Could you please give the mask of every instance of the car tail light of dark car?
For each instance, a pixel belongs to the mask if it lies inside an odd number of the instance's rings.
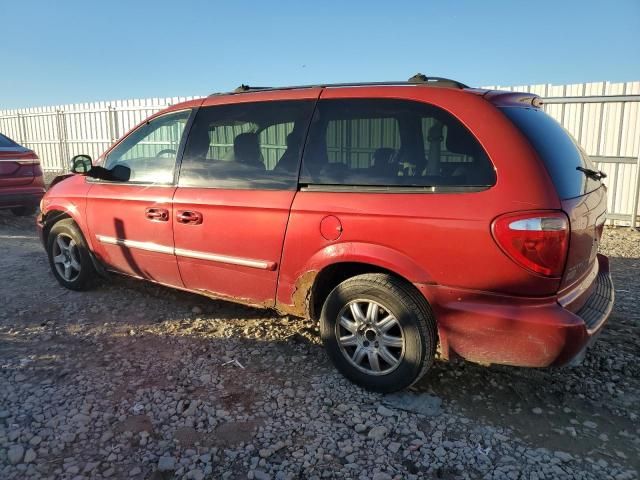
[[[40,164],[40,160],[35,154],[33,158],[28,158],[24,159],[16,160],[16,163],[21,166],[31,167],[33,175],[41,175],[42,173]]]
[[[514,262],[531,271],[547,277],[561,277],[564,269],[569,245],[570,229],[569,220],[565,214],[557,211],[549,212],[532,212],[512,213],[501,216],[494,220],[492,227],[492,232],[495,240],[500,247]]]

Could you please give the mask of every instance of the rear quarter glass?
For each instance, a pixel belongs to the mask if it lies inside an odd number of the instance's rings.
[[[9,138],[1,134],[0,135],[0,148],[11,148],[13,149],[21,147],[21,146]]]
[[[583,172],[579,171],[576,167],[594,169],[592,162],[569,133],[554,119],[542,111],[534,108],[514,107],[501,107],[501,110],[525,136],[531,144],[544,164],[553,182],[559,197],[563,200],[580,196],[590,192],[600,187],[601,183],[586,176]]]
[[[8,137],[5,136],[0,133],[0,154],[9,154],[7,155],[16,154],[23,154],[30,151],[29,149],[24,147],[18,143],[15,142]]]

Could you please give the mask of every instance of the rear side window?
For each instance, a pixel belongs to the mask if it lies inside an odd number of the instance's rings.
[[[266,102],[242,103],[201,108],[196,115],[187,141],[180,171],[179,185],[185,187],[201,187],[235,189],[280,189],[295,190],[302,148],[313,110],[314,101],[268,101]]]
[[[319,185],[389,187],[475,187],[485,188],[494,184],[496,180],[495,171],[487,155],[475,137],[453,116],[441,109],[424,103],[391,99],[349,99],[345,100],[320,100],[314,116],[305,152],[300,183],[308,185]]]
[[[579,171],[577,167],[585,168],[594,170],[595,168],[587,155],[568,132],[557,122],[551,117],[542,111],[536,109],[517,107],[502,107],[502,111],[519,129],[527,138],[543,162],[561,199],[567,199],[576,197],[597,189],[602,183],[586,176],[583,172]]]

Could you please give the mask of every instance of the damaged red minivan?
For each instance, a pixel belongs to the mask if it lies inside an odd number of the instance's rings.
[[[0,133],[0,209],[10,209],[13,214],[19,216],[33,215],[45,191],[42,172],[38,156],[31,150],[20,145],[4,135]]]
[[[88,289],[98,275],[112,271],[209,296],[317,319],[327,352],[338,369],[356,384],[385,393],[410,386],[428,371],[437,353],[444,359],[457,355],[476,363],[542,367],[577,362],[603,326],[612,309],[614,295],[607,258],[597,252],[605,220],[606,192],[601,173],[567,132],[540,109],[540,99],[531,94],[472,89],[452,80],[419,76],[405,82],[274,88],[248,88],[175,105],[148,118],[93,163],[85,156],[74,157],[71,177],[56,182],[45,195],[38,223],[55,278],[68,289]]]

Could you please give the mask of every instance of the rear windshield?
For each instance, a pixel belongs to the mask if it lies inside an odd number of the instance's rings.
[[[535,109],[518,107],[502,107],[502,111],[520,130],[528,139],[544,163],[549,174],[561,199],[565,199],[577,197],[594,190],[600,186],[600,182],[588,177],[576,167],[595,169],[590,159],[573,138],[561,125],[543,111]]]
[[[19,146],[19,145],[7,137],[1,134],[0,135],[0,148],[10,148],[8,147],[14,148]]]

